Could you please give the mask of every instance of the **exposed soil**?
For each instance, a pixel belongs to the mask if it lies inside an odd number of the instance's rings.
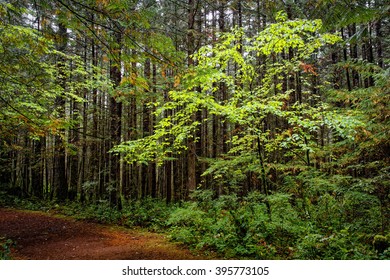
[[[4,237],[15,242],[11,257],[14,259],[51,260],[133,260],[142,259],[147,260],[156,259],[199,259],[200,257],[193,254],[189,251],[169,242],[163,235],[136,230],[132,230],[119,227],[112,227],[84,221],[78,221],[68,218],[55,216],[40,212],[22,211],[11,209],[0,208],[0,237]]]

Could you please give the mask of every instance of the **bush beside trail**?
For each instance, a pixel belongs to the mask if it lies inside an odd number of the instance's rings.
[[[242,198],[234,194],[215,197],[211,190],[193,192],[191,201],[174,204],[168,204],[163,201],[150,198],[138,201],[128,201],[121,211],[111,207],[107,201],[85,205],[78,203],[58,204],[49,202],[14,199],[12,203],[15,207],[55,212],[74,217],[78,219],[107,224],[121,225],[129,228],[142,227],[155,232],[164,232],[173,241],[181,243],[196,251],[214,255],[219,258],[234,259],[389,259],[390,234],[381,234],[380,210],[375,203],[375,199],[366,194],[351,192],[337,196],[325,192],[314,201],[314,197],[305,200],[286,193],[278,193],[266,196],[255,191]],[[5,200],[3,195],[3,205]]]

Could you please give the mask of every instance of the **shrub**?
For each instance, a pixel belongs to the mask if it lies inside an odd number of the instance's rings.
[[[0,238],[0,260],[10,260],[11,258],[10,253],[11,255],[11,247],[14,246],[14,242],[12,240],[3,238]]]
[[[137,226],[146,227],[153,230],[157,231],[163,229],[167,226],[167,221],[172,211],[178,207],[175,205],[169,205],[164,201],[156,199],[150,198],[146,198],[141,200],[128,202],[123,208],[122,213],[121,224],[130,227]]]
[[[390,245],[390,233],[388,236],[378,235],[375,236],[373,242],[374,249],[381,255],[385,255],[389,253]],[[386,252],[387,251],[389,252]]]
[[[216,252],[226,258],[244,258],[261,259],[288,258],[291,254],[290,245],[295,243],[304,230],[302,223],[299,219],[298,215],[290,205],[288,195],[272,195],[267,198],[259,193],[253,193],[239,200],[236,195],[225,195],[213,200],[209,192],[202,194],[198,191],[197,196],[203,196],[201,202],[191,202],[173,212],[167,223],[172,227],[171,236],[173,240],[180,241],[194,248]]]
[[[325,260],[323,259],[332,260],[366,259],[375,258],[375,254],[372,251],[369,245],[364,243],[359,236],[349,231],[349,229],[343,229],[343,230],[326,235],[316,234],[310,234],[304,237],[298,245],[297,250],[294,257],[300,259]]]

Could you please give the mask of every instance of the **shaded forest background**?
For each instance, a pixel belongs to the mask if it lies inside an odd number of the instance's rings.
[[[385,1],[331,1],[189,0],[131,1],[16,0],[0,2],[0,188],[2,203],[17,198],[53,202],[67,202],[91,215],[101,214],[102,219],[128,224],[170,228],[173,239],[203,250],[215,251],[226,257],[275,258],[388,258],[390,241],[389,152],[389,4]]]

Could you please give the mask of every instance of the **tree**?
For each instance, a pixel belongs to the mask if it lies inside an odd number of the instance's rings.
[[[67,198],[68,183],[66,179],[67,169],[65,163],[68,150],[67,142],[68,132],[75,125],[67,117],[66,104],[71,100],[82,101],[78,94],[84,90],[89,90],[93,87],[99,87],[99,83],[108,84],[103,77],[98,69],[94,69],[92,73],[87,71],[82,60],[78,57],[70,55],[64,53],[68,43],[65,25],[59,22],[57,41],[54,42],[44,37],[41,32],[29,27],[14,25],[4,20],[1,25],[1,41],[2,69],[1,78],[3,82],[2,87],[1,103],[3,107],[1,126],[3,131],[2,138],[13,158],[17,159],[11,171],[10,186],[19,190],[26,195],[35,194],[41,196],[45,194],[55,195],[62,200]],[[23,11],[11,5],[1,6],[2,15],[4,14]],[[14,143],[24,142],[22,150],[15,149]],[[51,160],[48,155],[52,155],[51,149],[56,152]],[[57,165],[54,169],[52,164]]]
[[[295,99],[296,88],[291,86],[287,93],[283,91],[283,77],[301,75],[301,83],[310,86],[311,77],[317,74],[313,65],[309,64],[310,57],[326,43],[334,43],[340,39],[336,35],[320,34],[321,22],[300,20],[287,21],[284,15],[280,14],[278,23],[272,24],[253,38],[246,38],[242,30],[236,30],[221,37],[221,42],[213,46],[204,46],[194,57],[196,64],[183,79],[179,89],[170,92],[170,101],[160,105],[160,110],[173,110],[173,115],[164,118],[156,125],[154,134],[142,139],[127,142],[118,146],[113,150],[124,154],[125,159],[131,162],[146,162],[156,159],[160,162],[165,159],[175,157],[187,148],[185,141],[200,129],[201,121],[192,119],[194,114],[205,109],[209,115],[217,116],[236,126],[236,130],[225,143],[229,143],[230,148],[223,158],[211,160],[211,164],[205,174],[213,174],[215,180],[222,181],[227,189],[233,190],[241,185],[246,179],[246,174],[250,171],[256,173],[260,181],[259,187],[265,194],[269,193],[268,171],[271,154],[286,149],[284,157],[286,161],[298,162],[301,158],[304,165],[311,166],[310,153],[315,147],[315,133],[323,124],[336,129],[343,138],[350,134],[353,123],[352,119],[339,117],[336,119],[332,111],[328,111],[328,106],[309,93],[306,88],[300,89],[301,98]],[[221,85],[226,86],[229,98],[222,104],[211,94],[218,90]],[[264,122],[272,116],[285,124],[283,128],[274,128],[272,132],[264,126]],[[266,64],[261,66],[253,64],[261,54],[267,57]],[[294,49],[295,56],[284,60],[282,53]],[[235,63],[239,69],[239,74],[230,70],[230,63]],[[241,40],[245,43],[241,46],[234,43]],[[261,80],[259,72],[263,72]]]

